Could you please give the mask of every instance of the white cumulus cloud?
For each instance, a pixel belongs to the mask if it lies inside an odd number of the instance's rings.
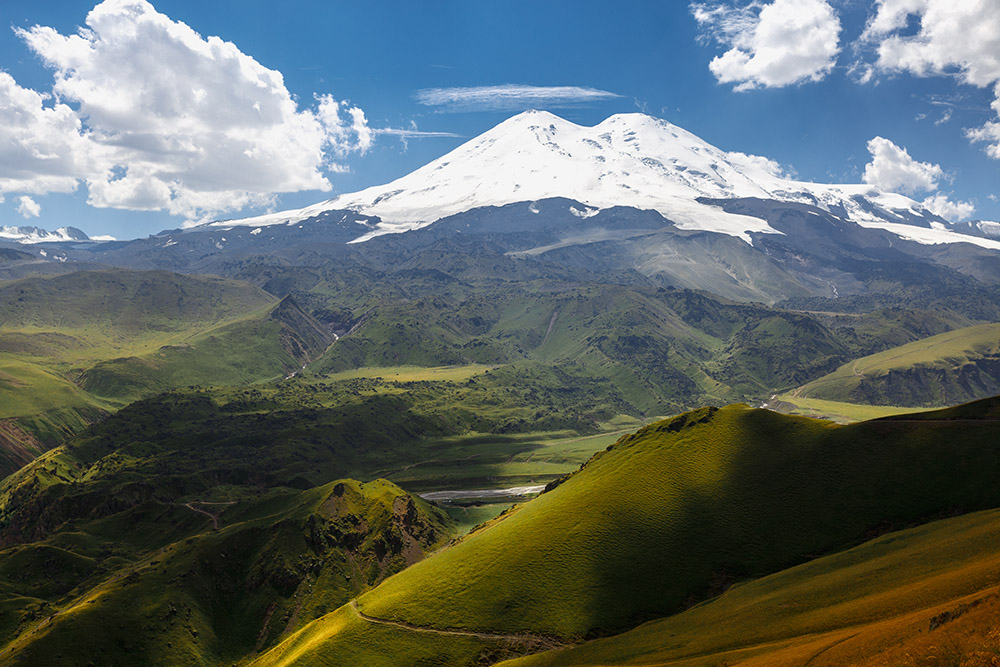
[[[27,219],[40,216],[41,208],[39,204],[29,196],[21,196],[19,199],[18,213]]]
[[[0,71],[0,193],[21,192],[40,194],[51,192],[71,192],[76,189],[79,177],[97,173],[95,158],[97,146],[82,134],[82,124],[72,108],[62,103],[46,105],[46,97],[32,90],[20,87],[9,73]]]
[[[834,67],[839,50],[840,20],[827,0],[774,0],[768,3],[755,1],[745,5],[722,3],[692,3],[691,11],[706,35],[728,48],[726,52],[712,60],[709,67],[720,83],[736,83],[736,90],[746,90],[761,87],[779,87],[823,79]]]
[[[917,161],[910,156],[907,150],[882,137],[877,136],[869,141],[867,147],[873,159],[866,165],[863,178],[864,182],[886,191],[913,194],[920,191],[930,192],[937,189],[939,180],[945,176],[940,165]]]
[[[975,207],[971,202],[956,201],[952,201],[946,196],[942,194],[937,194],[923,199],[922,205],[934,214],[951,221],[959,221],[971,217],[975,211]]]
[[[921,192],[931,193],[937,190],[941,181],[945,179],[946,175],[940,165],[926,162],[920,162],[911,157],[907,150],[884,138],[877,136],[868,142],[868,149],[873,159],[866,165],[863,178],[864,182],[886,191],[914,195]],[[976,211],[973,203],[962,201],[953,201],[942,192],[927,196],[921,203],[924,208],[941,217],[951,221],[958,221],[969,217]]]
[[[727,155],[730,161],[736,164],[741,164],[752,168],[761,170],[773,176],[780,177],[789,177],[790,175],[782,165],[775,160],[762,156],[737,152],[729,152]]]
[[[877,58],[868,71],[907,72],[919,76],[944,75],[953,76],[963,83],[983,88],[993,87],[995,99],[991,108],[998,118],[965,132],[971,141],[986,143],[986,152],[993,158],[1000,159],[1000,4],[995,0],[876,0],[876,11],[866,27],[861,40],[863,45],[874,45]],[[918,24],[916,31],[909,28],[913,24]]]
[[[86,148],[58,146],[46,150],[44,141],[31,143],[43,157],[77,163],[61,172],[64,189],[72,189],[75,177],[86,181],[93,206],[148,210],[162,209],[195,220],[271,200],[275,193],[331,189],[323,169],[337,170],[341,158],[353,151],[365,152],[374,138],[362,111],[327,96],[316,97],[316,108],[300,108],[277,71],[266,68],[232,43],[217,37],[204,38],[184,23],[174,21],[144,0],[104,0],[86,17],[86,27],[69,36],[43,25],[16,32],[55,74],[53,91],[60,103],[48,110],[29,98],[22,103],[35,106],[35,116],[58,115],[47,122],[59,126],[48,141],[86,142]],[[41,176],[41,171],[26,162],[30,176]]]

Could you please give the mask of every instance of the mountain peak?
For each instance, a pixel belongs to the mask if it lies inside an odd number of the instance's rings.
[[[358,239],[419,228],[442,218],[476,208],[555,198],[571,199],[596,210],[619,206],[657,211],[680,228],[729,234],[751,242],[751,233],[780,233],[758,216],[728,212],[706,200],[758,198],[813,206],[866,225],[881,227],[906,238],[926,243],[966,241],[982,244],[987,242],[932,226],[942,221],[926,212],[917,202],[902,196],[882,193],[867,185],[829,185],[794,181],[783,176],[780,166],[768,158],[721,150],[691,133],[664,120],[640,113],[614,114],[595,126],[580,126],[547,111],[533,110],[519,113],[419,169],[388,184],[338,196],[314,207],[216,225],[297,223],[327,210],[348,210],[382,219],[375,230]]]
[[[85,241],[91,240],[83,231],[71,226],[61,227],[53,232],[34,226],[0,226],[0,240],[12,241],[24,244],[30,244],[50,242]]]

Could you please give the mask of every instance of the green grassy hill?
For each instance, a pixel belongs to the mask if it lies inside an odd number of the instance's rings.
[[[44,448],[54,446],[81,427],[138,398],[178,387],[202,384],[245,384],[282,376],[298,370],[321,355],[335,338],[291,298],[279,300],[249,284],[214,277],[177,275],[161,271],[106,270],[81,272],[53,277],[32,277],[0,284],[0,419],[14,420],[15,426],[35,437]],[[0,474],[14,471],[16,460],[0,463]]]
[[[963,328],[929,337],[849,362],[831,373],[807,384],[791,393],[799,397],[875,405],[938,406],[954,404],[1000,393],[1000,324],[984,324]]]
[[[1000,562],[1000,510],[988,510],[888,534],[854,548],[736,586],[715,599],[665,619],[650,622],[626,633],[559,652],[550,652],[502,663],[504,667],[651,665],[669,664],[696,667],[719,665],[821,666],[856,665],[991,665],[1000,659],[1000,636],[996,631],[996,614],[1000,604],[996,575]]]
[[[342,476],[369,479],[385,476],[420,488],[434,483],[445,489],[470,483],[470,488],[527,482],[544,484],[579,466],[599,445],[556,444],[607,430],[621,430],[620,420],[608,423],[621,403],[606,385],[564,375],[542,375],[514,387],[503,369],[478,369],[478,374],[457,376],[460,380],[421,380],[397,382],[373,378],[320,381],[302,376],[256,387],[182,390],[138,401],[35,461],[0,482],[0,543],[38,540],[69,519],[117,512],[148,498],[206,492],[218,484],[312,487]],[[95,502],[94,497],[116,498],[114,502]],[[561,384],[572,388],[555,391],[551,386]]]
[[[591,412],[608,409],[592,402],[605,388],[584,381],[559,396],[562,408],[532,419],[553,397],[552,378],[515,388],[487,367],[431,372],[402,369],[399,381],[358,377],[322,381],[300,377],[248,388],[182,390],[138,401],[41,456],[0,483],[0,662],[56,664],[78,654],[97,664],[230,664],[263,651],[306,623],[328,613],[459,533],[447,514],[377,477],[388,476],[431,488],[552,480],[574,469],[614,436],[599,434]],[[565,429],[533,434],[500,432],[544,423],[579,426],[583,434]],[[473,508],[469,514],[485,522],[501,508]],[[331,481],[349,475],[372,481]]]
[[[318,322],[302,310],[289,296],[276,305],[269,305],[244,315],[240,318],[205,330],[192,332],[183,342],[162,346],[154,352],[100,362],[82,373],[79,379],[80,386],[93,395],[121,402],[129,402],[156,393],[180,387],[196,385],[244,385],[275,378],[298,371],[325,351],[335,340]]]
[[[625,630],[651,618],[668,615],[724,590],[730,583],[770,573],[863,539],[872,530],[904,525],[948,512],[977,510],[1000,504],[995,481],[1000,470],[1000,423],[980,418],[996,410],[996,400],[965,412],[965,418],[888,419],[843,426],[738,406],[699,410],[645,428],[622,439],[555,488],[452,547],[390,579],[357,600],[359,610],[370,617],[428,628],[521,636],[540,635],[566,641]],[[349,654],[357,654],[359,625],[352,620],[348,634],[340,635],[338,616],[311,624],[260,660],[260,665],[291,664],[285,657],[294,654],[304,664],[341,664],[336,657],[351,636]],[[425,651],[424,632],[411,632],[405,644]],[[453,664],[476,664],[478,651]],[[443,634],[426,640],[441,643]]]
[[[851,348],[812,317],[754,305],[729,303],[693,291],[634,286],[570,283],[542,280],[507,285],[469,285],[453,281],[431,287],[433,296],[403,298],[390,294],[362,305],[338,301],[354,313],[352,325],[328,354],[310,369],[316,372],[338,372],[357,367],[372,366],[533,363],[574,369],[575,373],[611,382],[626,400],[647,414],[667,414],[708,402],[721,402],[768,395],[773,389],[793,387],[832,369],[851,356]]]
[[[168,665],[229,664],[261,650],[314,618],[336,608],[374,583],[418,560],[451,536],[451,527],[445,514],[387,482],[342,480],[302,492],[278,491],[255,496],[233,490],[231,500],[183,498],[170,502],[148,500],[117,516],[79,524],[74,531],[62,531],[46,540],[0,550],[0,593],[5,614],[0,662],[7,664],[77,664]]]

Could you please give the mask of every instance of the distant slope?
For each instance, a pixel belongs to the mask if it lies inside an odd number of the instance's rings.
[[[1000,561],[1000,510],[992,510],[934,522],[904,531],[890,533],[852,549],[734,587],[713,600],[666,619],[649,622],[632,631],[565,650],[502,663],[504,667],[547,667],[681,664],[690,667],[717,665],[755,665],[781,667],[859,665],[992,665],[1000,658],[1000,638],[996,632],[996,615],[1000,605],[996,576]]]
[[[476,290],[459,284],[422,299],[386,299],[361,313],[354,325],[311,370],[316,372],[339,371],[362,366],[435,365],[475,363],[500,364],[525,361],[571,369],[576,373],[609,381],[639,410],[654,415],[670,414],[703,402],[723,402],[767,395],[774,389],[791,387],[834,368],[850,355],[849,348],[832,332],[808,315],[776,310],[753,304],[736,304],[688,290],[539,280],[510,285],[490,285]]]
[[[126,402],[178,387],[197,385],[241,385],[276,378],[299,370],[308,363],[323,354],[335,338],[297,305],[291,297],[286,297],[278,305],[265,307],[234,321],[200,332],[194,332],[183,342],[163,346],[154,352],[104,361],[83,372],[79,379],[80,386],[94,395]]]
[[[531,633],[572,640],[626,629],[648,619],[673,613],[742,579],[765,574],[863,538],[868,530],[915,521],[943,512],[973,510],[1000,505],[995,479],[1000,472],[1000,422],[971,417],[960,420],[882,420],[842,426],[735,406],[717,410],[707,408],[652,425],[619,441],[559,486],[442,553],[395,576],[358,600],[359,610],[369,616],[428,628],[468,630],[485,633]],[[289,664],[282,652],[297,646],[310,645],[303,664],[324,664],[323,655],[335,655],[343,641],[337,626],[317,621],[260,660],[261,665]],[[411,633],[412,646],[423,646],[423,633]],[[478,656],[469,654],[460,664],[474,664]],[[996,398],[979,413],[992,414]]]
[[[202,326],[234,317],[273,301],[273,297],[246,283],[209,276],[184,276],[163,271],[139,271],[120,269],[85,271],[66,275],[25,278],[0,284],[0,311],[4,312],[3,328],[13,330],[70,329],[89,333],[99,340],[110,337],[110,325],[101,333],[101,327],[113,324],[115,333],[137,339],[145,334],[188,331],[192,322]]]
[[[184,276],[163,271],[137,271],[116,269],[21,279],[0,284],[0,419],[15,419],[18,427],[32,433],[47,449],[90,422],[134,399],[169,389],[196,384],[244,384],[277,377],[295,371],[321,355],[335,338],[290,297],[282,301],[247,283],[210,276]],[[0,474],[10,473],[15,462],[0,463]]]
[[[813,381],[794,391],[794,395],[801,397],[877,405],[934,406],[948,405],[1000,393],[1000,324],[985,324],[964,328],[933,336],[847,363],[828,375]]]

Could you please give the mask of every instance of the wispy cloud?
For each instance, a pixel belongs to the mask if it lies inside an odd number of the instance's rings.
[[[414,129],[396,128],[375,128],[373,132],[377,135],[384,135],[395,136],[408,139],[413,138],[433,138],[437,137],[456,138],[460,138],[463,136],[452,132],[430,131],[422,131]]]
[[[443,88],[423,89],[416,92],[414,97],[419,104],[435,107],[444,112],[493,111],[512,111],[543,107],[561,107],[574,106],[606,101],[622,97],[616,93],[592,88],[569,86],[538,86],[508,84],[495,86]]]
[[[374,129],[375,135],[383,135],[397,137],[402,145],[405,151],[408,147],[408,140],[413,139],[438,138],[461,138],[462,135],[450,132],[438,131],[422,131],[417,129],[415,123],[411,121],[411,128],[378,128]]]

